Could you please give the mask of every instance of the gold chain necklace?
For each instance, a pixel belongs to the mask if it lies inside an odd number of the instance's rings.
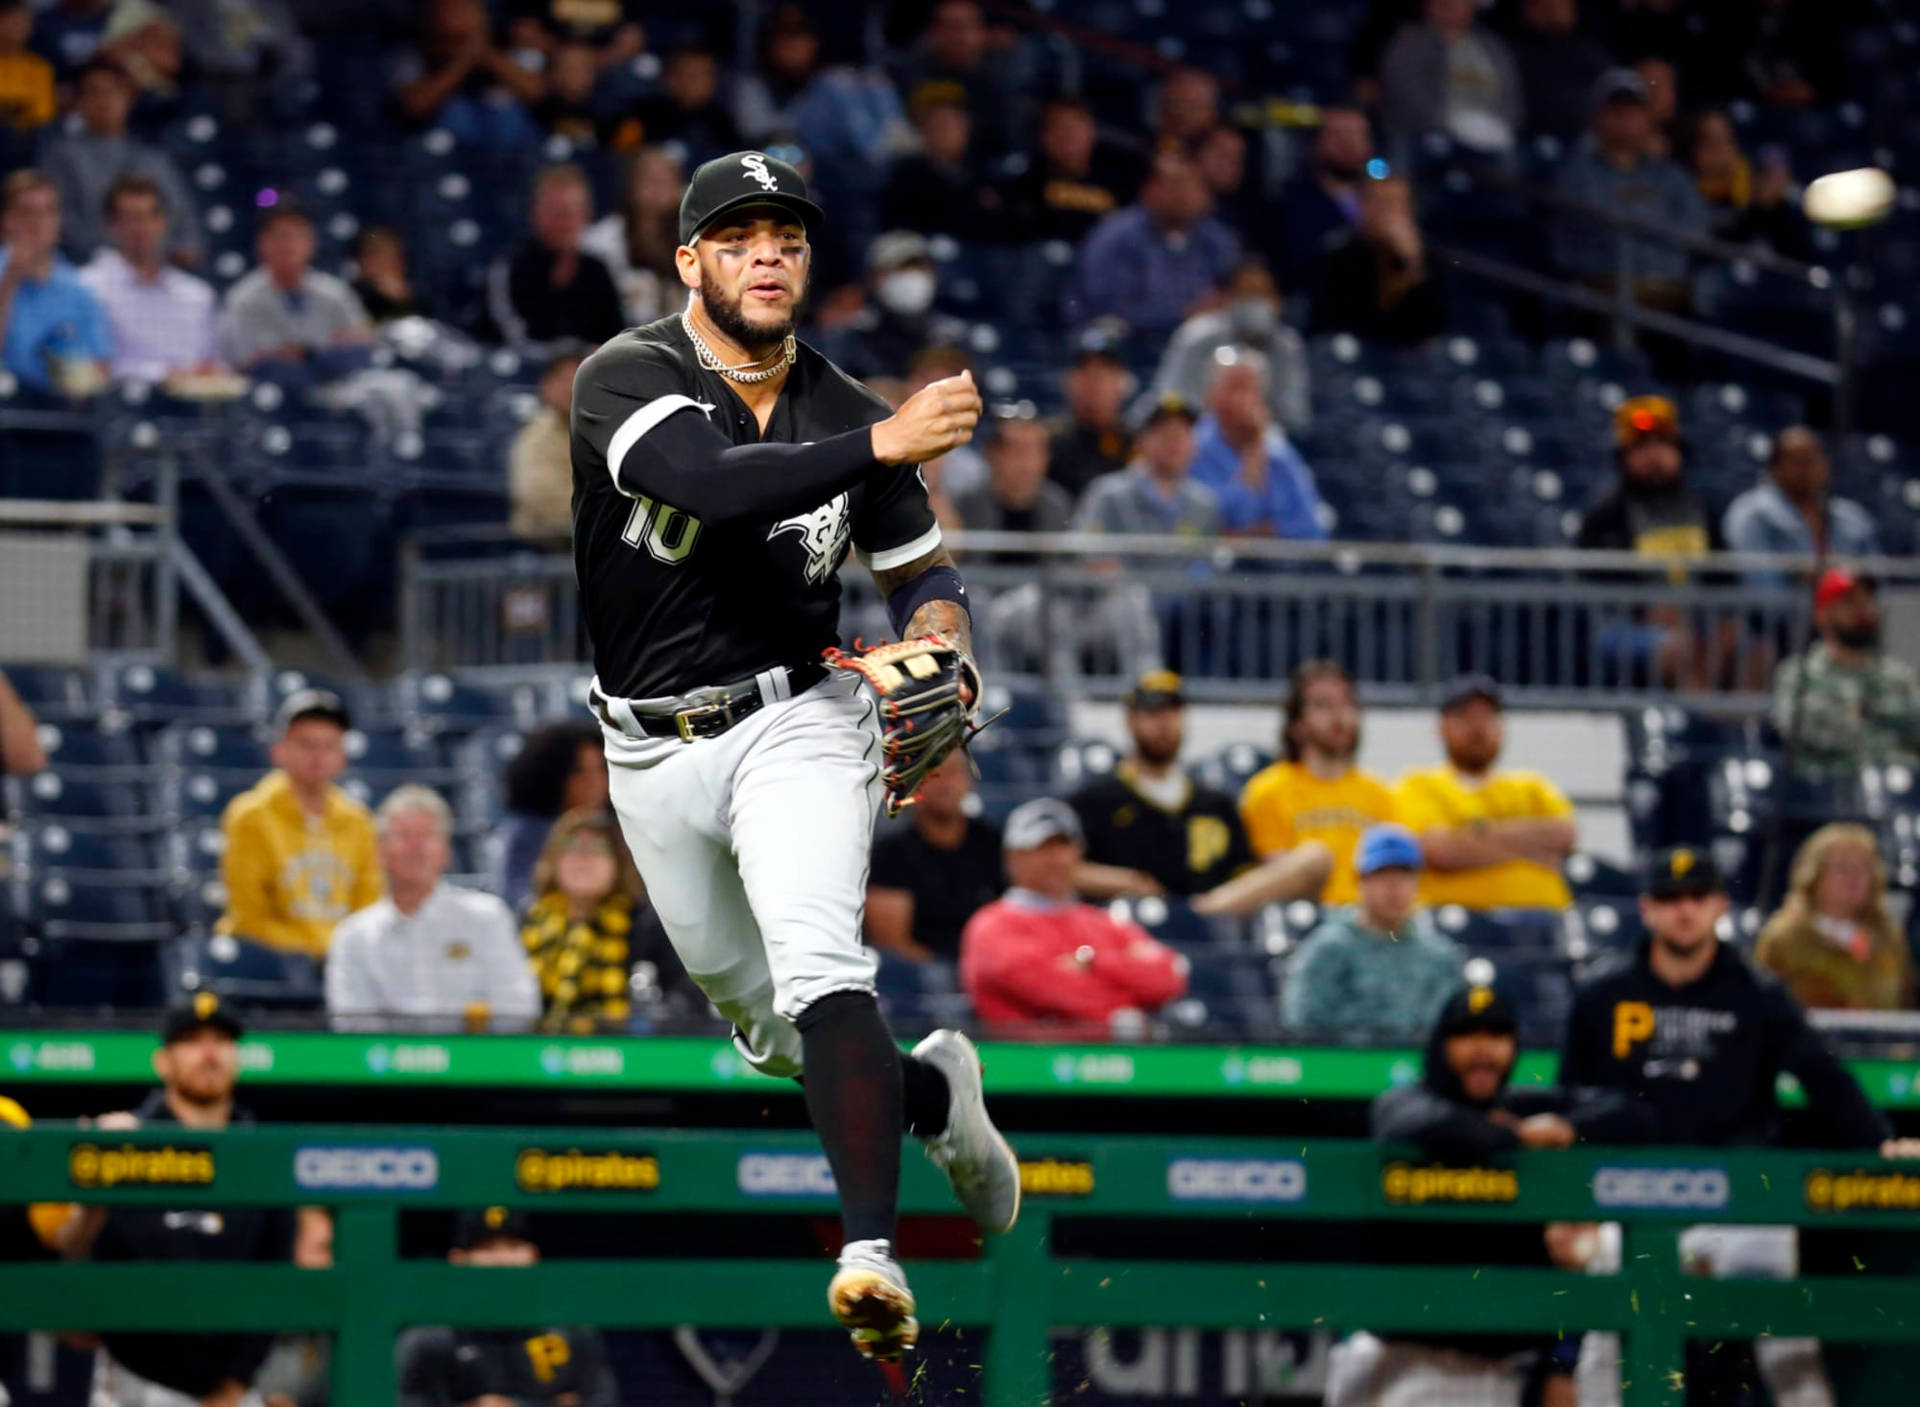
[[[682,325],[694,347],[699,361],[703,368],[743,384],[749,384],[767,381],[793,365],[797,355],[797,346],[795,336],[788,333],[780,350],[768,356],[779,358],[771,365],[755,370],[756,363],[750,362],[741,367],[726,366],[695,329],[688,312],[681,313]]]

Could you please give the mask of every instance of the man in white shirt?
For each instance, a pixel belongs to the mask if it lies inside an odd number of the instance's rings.
[[[104,200],[108,243],[81,272],[80,278],[106,310],[112,341],[111,373],[116,379],[160,383],[177,375],[219,370],[215,338],[216,294],[207,282],[170,265],[165,257],[170,212],[160,187],[149,176],[128,172],[115,178]]]
[[[532,1023],[540,1009],[538,990],[507,906],[496,897],[441,882],[450,854],[451,811],[437,792],[409,784],[392,792],[375,812],[380,858],[387,880],[388,896],[348,917],[335,929],[326,974],[327,1008],[335,1026],[371,1030],[385,1025],[519,1028]]]

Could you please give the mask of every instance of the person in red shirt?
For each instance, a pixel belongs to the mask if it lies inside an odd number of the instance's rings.
[[[1004,831],[1004,863],[1011,886],[1005,895],[974,914],[963,932],[960,980],[982,1021],[1065,1020],[1106,1025],[1119,1013],[1153,1011],[1185,993],[1188,960],[1132,923],[1115,919],[1104,909],[1078,901],[1073,885],[1074,872],[1083,855],[1081,826],[1072,808],[1062,801],[1044,798],[1024,803],[1009,816]]]

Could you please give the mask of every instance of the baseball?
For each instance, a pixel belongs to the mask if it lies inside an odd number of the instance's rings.
[[[1806,187],[1803,203],[1805,214],[1811,222],[1832,229],[1857,229],[1877,223],[1891,211],[1897,193],[1891,177],[1881,169],[1869,167],[1833,173],[1817,178]]]

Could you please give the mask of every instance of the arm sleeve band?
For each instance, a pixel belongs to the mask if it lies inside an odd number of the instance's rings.
[[[941,564],[930,568],[894,590],[887,598],[886,603],[890,621],[896,633],[904,638],[910,621],[920,607],[931,601],[944,600],[955,603],[970,616],[970,608],[963,579],[951,565]]]

